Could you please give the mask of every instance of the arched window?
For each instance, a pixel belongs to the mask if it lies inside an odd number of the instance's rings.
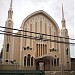
[[[31,66],[33,66],[33,57],[31,57]]]
[[[9,42],[7,45],[7,50],[5,51],[9,52]]]
[[[27,59],[27,66],[30,66],[30,60],[31,56],[32,55],[28,54]]]
[[[26,67],[26,55],[24,58],[24,64]]]
[[[30,54],[28,54],[28,55],[24,57],[24,66],[33,66],[33,63],[34,59],[32,55],[32,58]]]

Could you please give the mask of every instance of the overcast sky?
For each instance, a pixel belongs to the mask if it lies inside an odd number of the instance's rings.
[[[74,0],[13,0],[13,16],[14,28],[20,29],[21,24],[25,17],[34,12],[39,10],[43,10],[51,16],[57,23],[60,29],[61,29],[61,7],[63,3],[64,10],[64,14],[66,22],[66,26],[69,32],[69,34],[70,38],[74,38]],[[0,26],[5,26],[5,21],[7,20],[9,5],[10,7],[10,0],[0,0]],[[71,45],[71,57],[75,57],[74,45]],[[0,48],[2,48],[3,40],[3,35],[0,35]]]

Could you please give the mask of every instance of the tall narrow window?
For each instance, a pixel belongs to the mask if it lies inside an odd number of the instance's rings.
[[[30,24],[30,32],[32,32],[32,24]],[[32,48],[32,39],[30,39],[30,45]],[[32,33],[30,33],[30,36],[32,36]]]
[[[59,58],[57,58],[57,66],[59,66]]]
[[[44,43],[43,45],[43,56],[44,54]]]
[[[54,48],[56,48],[56,42],[54,42]],[[54,31],[54,36],[57,35],[56,34]],[[55,41],[56,39],[56,38],[55,36],[54,39]]]
[[[38,48],[39,52],[39,57],[40,55],[40,43],[39,46],[39,50]]]
[[[38,44],[36,44],[36,56],[38,56]]]
[[[27,59],[27,66],[30,66],[30,56],[31,58],[30,54],[28,54]]]
[[[50,28],[50,35],[51,35],[51,26]],[[50,42],[50,49],[51,47],[51,41]],[[51,36],[50,36],[50,40],[51,40]]]
[[[24,38],[24,41],[26,47],[26,38]],[[27,35],[27,32],[24,32],[24,35]],[[25,31],[27,31],[27,28],[25,26]]]
[[[40,32],[42,32],[42,21],[40,21]]]
[[[7,45],[7,50],[5,51],[9,52],[9,42]]]
[[[54,66],[56,66],[56,59],[54,59]]]
[[[31,66],[33,66],[33,57],[31,57]]]
[[[41,45],[41,57],[42,55],[42,43]]]
[[[52,61],[52,67],[53,65],[53,59]]]
[[[66,55],[68,55],[68,47],[66,50]]]
[[[47,34],[46,27],[46,22],[45,25],[45,34]]]
[[[37,32],[37,22],[35,22],[35,32]]]
[[[45,45],[45,54],[47,54],[47,45]]]
[[[26,67],[26,55],[24,58],[24,64]]]

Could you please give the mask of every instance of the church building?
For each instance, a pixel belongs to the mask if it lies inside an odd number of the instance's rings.
[[[3,56],[2,64],[13,64],[17,63],[19,68],[19,70],[43,70],[47,71],[54,70],[59,70],[61,65],[63,65],[63,69],[66,70],[71,70],[71,66],[70,53],[70,49],[68,30],[66,27],[66,22],[64,17],[63,4],[62,7],[62,18],[61,23],[62,27],[60,30],[58,24],[57,25],[56,21],[50,16],[51,15],[42,10],[39,10],[32,13],[26,17],[25,18],[22,22],[20,29],[21,30],[17,30],[17,33],[13,33],[14,28],[13,27],[14,23],[13,22],[12,16],[13,17],[12,0],[11,0],[10,7],[8,11],[8,17],[5,23],[5,30],[6,32],[4,36],[3,53],[3,54],[2,58]]]

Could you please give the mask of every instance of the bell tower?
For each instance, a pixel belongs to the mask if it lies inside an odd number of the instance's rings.
[[[13,22],[12,17],[13,13],[12,6],[12,0],[11,0],[10,5],[10,7],[8,11],[8,17],[5,23],[5,32],[4,39],[3,52],[3,64],[6,64],[11,63],[9,62],[13,60],[13,35],[12,37],[13,33]]]
[[[70,44],[68,43],[64,43],[62,44],[61,42],[61,63],[63,64],[64,68],[64,70],[70,70],[71,68],[70,53]],[[69,39],[66,38],[69,38],[68,33],[68,31],[66,27],[66,22],[64,17],[64,13],[63,6],[62,4],[62,19],[61,23],[62,23],[61,36],[65,38],[61,38],[61,41],[65,42],[69,42]]]

